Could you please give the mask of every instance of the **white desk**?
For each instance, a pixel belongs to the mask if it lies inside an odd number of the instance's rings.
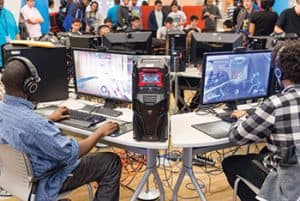
[[[159,150],[164,150],[168,148],[168,142],[139,142],[133,139],[133,133],[132,131],[117,137],[113,137],[107,136],[102,138],[101,142],[107,144],[124,149],[138,153],[146,155],[147,159],[147,168],[139,184],[136,189],[136,190],[131,199],[131,201],[136,201],[139,194],[140,194],[150,175],[153,174],[154,177],[158,185],[160,193],[160,200],[165,201],[165,192],[160,178],[157,170],[156,163],[156,156]],[[77,128],[67,125],[60,123],[56,123],[57,126],[63,130],[70,132],[75,136],[83,138],[89,136],[93,132],[86,130]],[[66,103],[60,102],[59,105],[64,105],[72,109],[78,109],[81,107],[83,107],[86,102],[83,103],[79,101],[75,100],[68,100]],[[125,121],[132,121],[132,111],[128,109],[118,109],[124,113],[119,117],[117,119]],[[44,111],[44,114],[48,114],[52,111]]]
[[[206,199],[198,183],[193,171],[192,166],[192,159],[194,153],[204,153],[215,150],[220,149],[231,146],[233,145],[229,142],[228,138],[219,139],[215,139],[199,131],[191,126],[191,125],[199,123],[203,123],[215,121],[219,119],[213,115],[198,115],[195,113],[187,113],[175,115],[171,117],[171,126],[172,146],[180,148],[183,148],[183,165],[180,173],[175,185],[172,197],[172,201],[177,201],[177,196],[179,188],[186,173],[191,178],[192,182],[195,187],[201,201],[205,201]]]
[[[192,78],[196,78],[200,79],[202,76],[200,71],[199,68],[193,67],[187,67],[185,72],[177,72],[177,76],[180,77]],[[171,75],[175,75],[174,71],[173,73],[172,71]]]

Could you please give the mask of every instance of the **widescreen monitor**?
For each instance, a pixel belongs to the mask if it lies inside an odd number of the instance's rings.
[[[126,32],[112,33],[108,33],[103,36],[103,46],[110,50],[114,50],[126,52],[130,52],[135,54],[144,55],[151,54],[152,52],[152,32],[146,32],[142,31],[144,32]]]
[[[201,87],[202,87],[201,104],[211,104],[229,102],[237,102],[241,100],[259,98],[268,96],[270,82],[270,78],[272,54],[271,51],[263,51],[239,52],[230,52],[208,53],[204,54],[202,82]]]
[[[74,49],[73,52],[75,72],[75,81],[76,91],[78,94],[89,95],[103,98],[107,100],[120,100],[126,102],[131,102],[132,98],[132,72],[133,68],[134,56],[132,55],[119,54],[103,52],[88,50],[84,50]]]
[[[234,33],[207,33],[193,32],[192,35],[191,43],[190,58],[190,62],[193,64],[201,64],[202,62],[203,57],[204,53],[209,52],[216,52],[231,51],[242,46],[242,34]]]

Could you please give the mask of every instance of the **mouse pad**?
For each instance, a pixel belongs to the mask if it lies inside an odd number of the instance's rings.
[[[221,121],[218,121],[214,122],[204,123],[196,124],[192,125],[192,127],[216,139],[224,138],[227,137],[230,131],[232,124],[227,122]]]

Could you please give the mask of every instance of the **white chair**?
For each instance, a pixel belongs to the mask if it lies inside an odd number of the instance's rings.
[[[45,174],[41,177],[38,178],[34,177],[33,170],[30,162],[26,154],[17,150],[14,148],[6,144],[0,144],[0,186],[17,198],[23,201],[35,201],[35,193],[34,195],[36,185],[39,179],[43,178],[55,172],[56,171],[50,171]],[[89,184],[87,184],[89,197],[89,201],[93,201],[93,195],[92,186]],[[61,199],[71,192],[60,194],[58,199]]]

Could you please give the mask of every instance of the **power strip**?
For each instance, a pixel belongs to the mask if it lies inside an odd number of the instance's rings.
[[[206,157],[198,156],[196,155],[193,160],[193,165],[201,166],[205,166],[208,165],[213,166],[215,165],[215,161]]]

